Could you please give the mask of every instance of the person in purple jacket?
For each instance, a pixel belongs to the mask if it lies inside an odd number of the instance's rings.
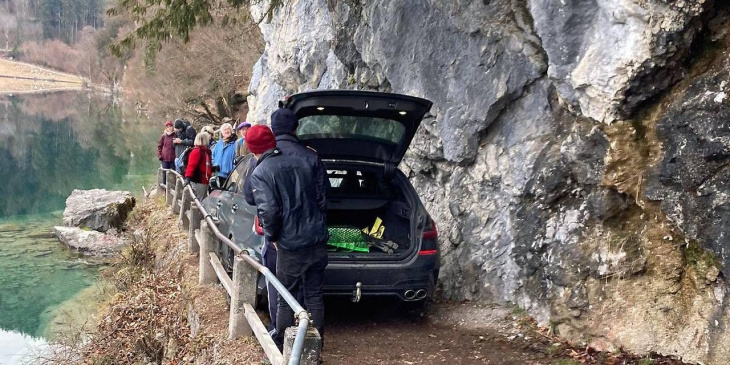
[[[172,121],[168,120],[165,124],[165,128],[159,140],[157,150],[157,155],[163,169],[174,169],[175,151],[175,147],[174,143],[175,135]],[[166,174],[163,174],[163,184],[166,184]]]

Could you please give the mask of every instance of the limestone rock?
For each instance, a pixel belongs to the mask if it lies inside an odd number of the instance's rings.
[[[659,121],[658,134],[661,141],[665,146],[665,152],[659,165],[653,170],[647,185],[647,197],[661,202],[662,207],[670,219],[681,228],[687,238],[705,243],[723,262],[725,267],[730,267],[730,215],[730,101],[717,96],[728,90],[730,61],[723,61],[719,68],[693,81],[681,98],[671,105],[666,115]]]
[[[109,256],[114,254],[120,250],[124,245],[124,241],[120,238],[114,235],[102,233],[97,231],[86,230],[76,227],[71,227],[55,226],[52,231],[61,242],[80,253],[93,256]]]
[[[564,1],[542,0],[530,0],[530,7],[536,31],[542,41],[542,45],[549,58],[548,76],[555,80],[560,94],[567,100],[571,101],[582,114],[595,120],[610,122],[634,111],[636,106],[665,89],[685,75],[680,61],[687,57],[690,45],[702,23],[695,21],[706,9],[708,1],[702,0],[691,0],[678,2],[617,0],[597,1],[573,0]]]
[[[135,199],[129,192],[123,191],[110,191],[102,189],[78,190],[73,191],[66,201],[66,207],[63,214],[63,224],[70,227],[82,227],[104,232],[113,228],[120,228],[129,213],[135,205]]]
[[[401,93],[428,98],[435,103],[420,127],[401,166],[439,227],[442,258],[439,285],[444,296],[459,300],[487,300],[516,303],[545,326],[559,316],[562,336],[581,343],[599,337],[606,348],[619,347],[641,353],[653,351],[711,364],[730,358],[730,325],[723,272],[701,277],[701,285],[691,288],[680,237],[686,235],[723,256],[730,236],[727,144],[728,64],[717,68],[715,75],[695,68],[696,79],[677,84],[706,42],[726,41],[715,49],[727,48],[730,23],[726,5],[710,0],[513,1],[387,0],[340,1],[292,0],[259,25],[267,45],[251,81],[248,120],[265,121],[285,94],[324,88],[349,88]],[[264,1],[250,7],[255,19],[261,19],[270,2]],[[704,63],[730,58],[725,52],[716,57],[702,57]],[[646,106],[668,93],[659,106]]]

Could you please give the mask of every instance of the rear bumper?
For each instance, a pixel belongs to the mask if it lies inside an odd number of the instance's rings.
[[[406,292],[410,290],[416,291],[421,290],[426,290],[426,297],[431,297],[434,291],[439,269],[439,257],[437,253],[433,255],[417,256],[406,262],[390,263],[347,263],[331,261],[325,270],[324,295],[340,295],[353,296],[356,290],[357,283],[361,283],[361,296],[394,296],[404,301],[420,300],[425,298],[406,298]]]

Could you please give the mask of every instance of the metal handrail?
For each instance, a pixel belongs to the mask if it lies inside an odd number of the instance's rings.
[[[278,292],[292,309],[299,322],[290,358],[289,365],[298,365],[302,354],[306,332],[311,319],[306,311],[271,271],[257,260],[251,256],[249,250],[243,250],[227,237],[221,233],[211,215],[206,211],[190,186],[185,186],[183,191],[187,191],[190,195],[192,200],[199,210],[215,235],[219,239],[235,252],[236,255],[240,257],[264,276],[275,287]],[[175,170],[159,168],[161,171],[174,173],[181,182],[184,182],[183,176]]]

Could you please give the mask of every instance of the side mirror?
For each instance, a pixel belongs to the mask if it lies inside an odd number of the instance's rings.
[[[221,190],[222,188],[220,178],[217,176],[213,176],[209,181],[209,189],[210,191],[217,190]]]

